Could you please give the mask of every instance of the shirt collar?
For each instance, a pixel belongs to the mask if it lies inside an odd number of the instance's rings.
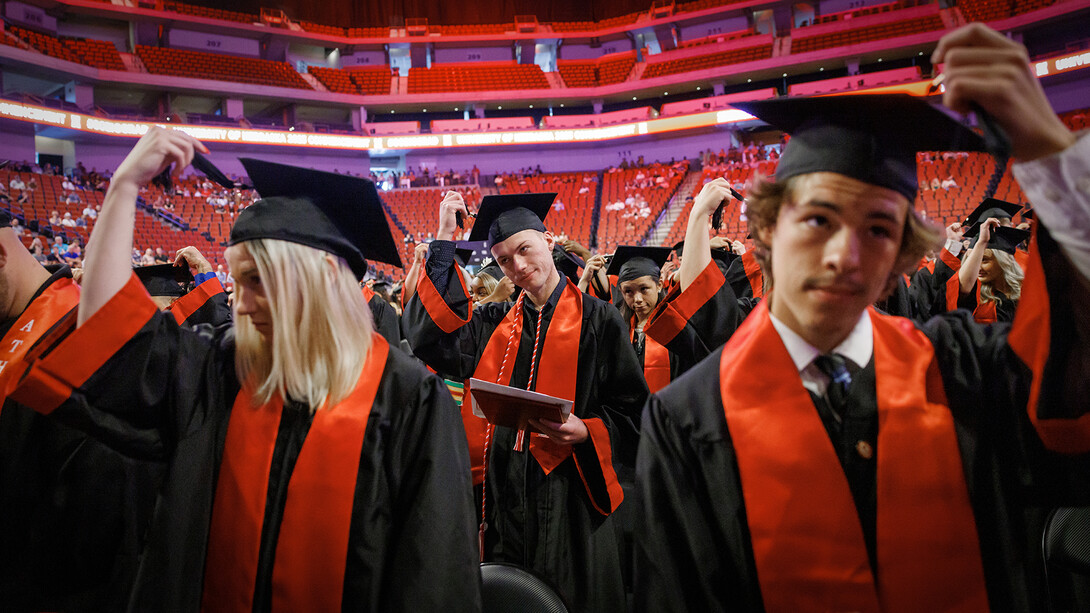
[[[869,310],[864,310],[855,326],[844,341],[835,348],[832,352],[842,355],[860,368],[865,367],[870,361],[873,351],[873,337],[872,324],[869,314]],[[769,313],[773,327],[779,335],[798,371],[802,371],[814,361],[822,353],[775,316]]]

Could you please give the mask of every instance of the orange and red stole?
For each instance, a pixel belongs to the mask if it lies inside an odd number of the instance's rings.
[[[874,355],[879,418],[877,454],[877,578],[872,573],[861,528],[849,486],[831,442],[790,357],[772,325],[766,300],[742,325],[722,353],[720,368],[722,403],[737,458],[755,562],[765,608],[768,612],[824,611],[899,612],[930,611],[985,611],[989,608],[975,523],[954,428],[932,345],[908,320],[870,313],[874,328]],[[762,364],[768,376],[753,378],[752,364]]]
[[[368,418],[386,363],[389,350],[386,340],[376,333],[372,337],[372,345],[358,385],[348,398],[332,407],[317,410],[291,476],[276,549],[272,580],[272,609],[290,611],[340,611],[355,489]],[[214,500],[207,553],[202,602],[202,611],[251,613],[271,464],[283,406],[282,399],[254,408],[249,391],[239,392],[231,412]]]
[[[78,305],[80,290],[70,277],[54,281],[26,307],[0,342],[0,401],[6,398],[18,383],[26,367],[25,359],[29,350],[34,346],[36,342]]]
[[[578,352],[582,320],[582,293],[566,278],[561,279],[566,285],[555,307],[538,358],[535,392],[575,401]],[[513,369],[511,365],[517,356],[522,335],[523,308],[517,302],[508,312],[490,336],[473,376],[478,379],[509,385]],[[543,434],[535,433],[530,438],[530,451],[547,475],[572,453],[572,447],[554,442]],[[576,355],[571,355],[574,347]],[[480,440],[483,447],[483,435]]]
[[[651,393],[655,393],[669,384],[671,380],[670,357],[668,349],[645,333],[644,338],[644,344],[643,369],[645,380]],[[636,318],[634,315],[630,321],[630,329],[631,341],[635,344],[637,332],[636,328],[637,324]]]

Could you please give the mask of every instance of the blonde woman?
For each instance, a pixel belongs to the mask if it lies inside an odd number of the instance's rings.
[[[1013,256],[1018,245],[1029,238],[1029,231],[1002,226],[997,218],[991,218],[968,232],[979,231],[979,238],[966,255],[958,272],[960,288],[958,307],[972,311],[978,323],[991,323],[999,321],[1012,321],[1020,297],[1024,273]]]
[[[36,364],[18,392],[35,408],[72,422],[130,454],[167,460],[171,468],[160,496],[130,608],[137,610],[471,610],[480,607],[468,457],[459,414],[440,381],[374,333],[369,309],[358,287],[369,245],[390,241],[372,184],[364,180],[270,164],[247,163],[252,181],[265,198],[240,213],[225,254],[235,280],[234,327],[203,335],[182,328],[157,311],[128,266],[138,188],[172,164],[176,176],[204,146],[181,132],[153,129],[142,138],[114,176],[88,250],[77,330]]]

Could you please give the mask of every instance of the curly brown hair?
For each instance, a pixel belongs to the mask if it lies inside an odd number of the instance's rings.
[[[746,195],[746,214],[749,230],[755,245],[755,255],[764,273],[766,292],[773,285],[773,273],[771,265],[771,246],[766,244],[761,237],[762,231],[774,227],[783,205],[794,198],[799,179],[804,175],[789,178],[780,183],[758,174]],[[907,209],[905,226],[897,259],[891,272],[883,298],[894,290],[898,276],[913,272],[921,259],[929,252],[938,248],[944,236],[944,229],[923,217],[912,205]]]

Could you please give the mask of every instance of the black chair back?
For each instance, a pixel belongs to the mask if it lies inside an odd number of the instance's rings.
[[[482,583],[482,613],[569,613],[569,607],[553,586],[530,570],[512,564],[502,563],[482,563],[480,567]]]

